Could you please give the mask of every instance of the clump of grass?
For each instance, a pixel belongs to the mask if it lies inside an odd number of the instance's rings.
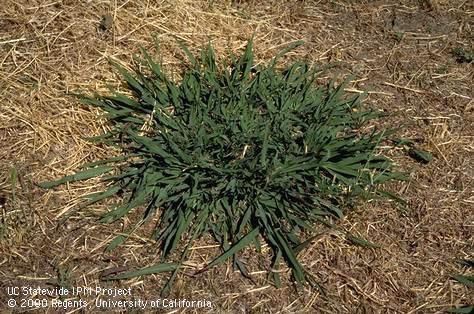
[[[106,190],[86,196],[85,206],[118,194],[126,195],[125,201],[100,218],[103,223],[123,218],[133,209],[142,210],[142,219],[124,235],[120,235],[111,242],[108,249],[113,249],[125,241],[128,235],[153,217],[159,214],[159,221],[152,236],[161,244],[163,263],[130,273],[116,276],[111,279],[120,279],[164,271],[173,271],[165,290],[169,289],[193,241],[205,234],[211,234],[221,246],[223,252],[198,272],[204,271],[231,258],[238,269],[248,277],[245,263],[239,259],[239,251],[253,244],[258,250],[263,239],[275,254],[271,265],[275,270],[283,259],[290,268],[297,283],[315,282],[296,257],[310,242],[315,221],[330,224],[331,218],[342,218],[345,202],[356,197],[386,195],[375,187],[388,180],[404,178],[401,174],[392,170],[392,161],[380,154],[379,143],[385,139],[388,132],[363,127],[379,115],[374,111],[361,108],[361,95],[346,96],[343,86],[317,86],[316,80],[317,71],[305,63],[295,63],[279,71],[276,66],[278,60],[284,53],[302,44],[297,42],[280,53],[266,65],[254,65],[251,40],[240,58],[233,56],[229,64],[217,65],[214,51],[210,45],[196,58],[182,45],[191,63],[179,82],[170,79],[144,49],[133,74],[115,64],[134,96],[128,96],[113,90],[110,95],[81,98],[83,103],[103,109],[113,129],[95,140],[121,149],[121,156],[88,164],[84,170],[56,181],[39,184],[46,189],[68,182],[102,176],[102,180],[110,183]],[[181,252],[180,258],[171,263],[165,263],[176,249]],[[281,282],[277,271],[272,276],[277,285]],[[354,243],[370,244],[352,236]]]

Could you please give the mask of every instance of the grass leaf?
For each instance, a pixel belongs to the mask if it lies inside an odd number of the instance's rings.
[[[46,189],[55,187],[65,183],[77,181],[84,180],[96,177],[111,171],[115,168],[108,166],[100,166],[102,167],[97,167],[84,170],[73,175],[66,176],[58,180],[54,181],[38,183],[38,187],[39,186]]]
[[[104,278],[104,280],[120,280],[143,276],[153,274],[172,271],[179,267],[178,264],[174,263],[161,263],[163,264],[159,264],[148,267],[118,275],[112,277]]]

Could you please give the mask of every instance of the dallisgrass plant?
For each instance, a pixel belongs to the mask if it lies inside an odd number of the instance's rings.
[[[100,222],[111,222],[122,218],[134,209],[141,211],[142,218],[128,233],[118,235],[107,248],[112,249],[123,243],[132,232],[153,217],[160,217],[152,236],[161,246],[162,264],[109,278],[120,279],[164,271],[173,272],[164,290],[169,291],[194,239],[210,234],[221,245],[222,253],[197,272],[204,271],[231,258],[235,267],[248,277],[246,265],[239,257],[239,251],[254,244],[258,251],[263,239],[273,252],[272,269],[276,270],[283,259],[289,267],[296,282],[317,284],[296,257],[311,241],[315,223],[320,222],[330,225],[333,218],[342,218],[346,201],[359,197],[389,195],[376,187],[387,180],[404,179],[401,174],[393,170],[393,162],[381,154],[379,144],[386,139],[388,132],[363,127],[379,116],[377,112],[363,109],[361,103],[362,95],[346,95],[342,86],[316,84],[317,70],[304,63],[295,63],[280,71],[275,65],[285,53],[302,44],[297,42],[280,53],[268,64],[255,66],[251,40],[240,58],[233,56],[228,64],[218,65],[214,51],[210,44],[197,59],[185,46],[181,45],[190,63],[179,82],[170,78],[143,48],[143,57],[136,59],[136,70],[132,73],[115,63],[133,96],[112,90],[110,95],[81,96],[83,103],[103,109],[112,129],[94,140],[120,149],[120,156],[88,164],[79,172],[56,181],[39,184],[44,188],[51,188],[67,182],[98,177],[109,184],[107,190],[85,196],[85,206],[116,195],[125,195],[124,201],[100,218]],[[280,284],[279,272],[273,271],[269,273],[276,285]],[[174,251],[181,253],[174,261],[166,263]],[[357,244],[370,244],[362,239],[350,237]]]

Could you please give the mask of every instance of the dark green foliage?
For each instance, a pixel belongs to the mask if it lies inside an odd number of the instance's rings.
[[[122,218],[136,207],[143,211],[143,220],[125,234],[120,234],[107,248],[113,249],[125,241],[131,232],[152,217],[159,215],[159,222],[152,237],[161,243],[163,262],[178,248],[182,256],[176,263],[154,266],[137,275],[159,271],[174,271],[165,289],[169,289],[192,241],[204,234],[211,234],[221,245],[223,253],[208,264],[201,272],[230,258],[238,269],[248,277],[245,263],[238,258],[238,252],[252,244],[259,248],[262,240],[266,241],[274,253],[272,266],[275,270],[283,259],[292,270],[297,283],[314,282],[296,257],[311,241],[313,237],[301,238],[312,234],[315,221],[329,223],[331,217],[340,219],[344,202],[354,197],[383,195],[374,188],[387,180],[403,179],[402,174],[392,171],[392,162],[379,153],[378,145],[388,135],[383,131],[362,132],[362,127],[378,115],[372,111],[364,111],[360,106],[361,96],[347,97],[342,86],[317,87],[315,70],[304,63],[296,63],[281,71],[276,69],[277,58],[302,43],[296,43],[278,55],[270,64],[255,66],[251,41],[243,54],[228,65],[217,66],[213,49],[209,46],[197,59],[183,46],[191,64],[180,82],[172,81],[144,50],[135,74],[130,73],[120,66],[116,66],[134,97],[115,92],[111,95],[82,98],[83,103],[103,109],[113,128],[110,132],[94,140],[122,149],[122,156],[90,164],[82,172],[42,186],[49,188],[66,182],[84,179],[115,171],[102,179],[111,183],[107,190],[87,196],[86,205],[120,193],[126,195],[126,200],[101,218],[104,223]],[[352,236],[351,241],[360,245],[375,245]],[[278,286],[280,281],[278,273],[273,271],[272,276]],[[130,278],[124,274],[115,278]]]
[[[432,154],[429,152],[422,150],[417,149],[415,148],[411,148],[408,152],[409,156],[418,162],[426,164],[430,162],[433,158]]]
[[[459,63],[469,63],[473,61],[474,57],[474,52],[468,50],[461,47],[458,47],[452,50],[453,54],[456,58]]]
[[[432,161],[433,157],[432,153],[418,148],[415,144],[415,142],[409,139],[402,139],[404,138],[400,139],[394,140],[395,145],[401,147],[405,148],[406,151],[408,155],[409,156],[414,160],[420,163],[426,164]]]
[[[474,306],[465,306],[458,308],[454,308],[448,309],[448,313],[452,313],[467,314],[473,314],[474,312]]]
[[[451,275],[452,279],[453,279],[469,288],[474,288],[474,276],[472,275],[462,275],[458,274],[456,275]],[[450,313],[474,313],[474,306],[472,305],[466,305],[459,308],[452,308],[448,309],[449,314]],[[467,268],[474,268],[474,260],[467,259],[463,259],[458,261],[459,264]]]

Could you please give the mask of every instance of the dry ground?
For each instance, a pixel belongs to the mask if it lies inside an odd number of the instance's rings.
[[[266,281],[266,259],[248,251],[247,261],[253,272],[254,284],[229,268],[219,267],[197,277],[181,276],[171,297],[211,300],[213,313],[440,313],[452,306],[474,303],[473,291],[449,278],[451,274],[466,272],[455,261],[460,258],[473,258],[474,194],[473,63],[460,62],[452,52],[456,47],[473,52],[474,2],[461,0],[377,1],[241,1],[233,4],[228,1],[64,0],[2,0],[0,8],[0,210],[0,308],[6,310],[6,286],[30,285],[113,286],[98,280],[103,269],[125,266],[128,270],[157,262],[156,245],[148,240],[144,231],[112,253],[104,253],[104,246],[127,225],[128,220],[112,225],[99,225],[84,211],[76,213],[65,224],[57,226],[62,213],[76,204],[79,196],[93,190],[96,182],[74,184],[49,191],[39,189],[34,183],[72,173],[80,164],[110,154],[104,147],[95,147],[82,137],[99,134],[103,127],[95,111],[80,105],[66,93],[78,90],[101,91],[106,84],[118,83],[106,58],[114,58],[128,64],[141,45],[152,49],[151,35],[155,34],[161,42],[161,56],[167,69],[182,70],[182,55],[173,38],[177,35],[195,51],[210,39],[221,55],[241,49],[254,32],[257,60],[266,61],[289,42],[304,38],[306,45],[290,54],[288,59],[305,59],[317,65],[335,64],[328,75],[339,79],[348,74],[356,75],[349,91],[369,90],[367,104],[387,111],[387,125],[402,127],[398,135],[415,140],[419,146],[433,153],[435,160],[425,165],[412,161],[403,149],[395,149],[392,156],[411,177],[410,183],[395,184],[390,187],[409,203],[405,210],[389,202],[361,203],[340,225],[381,245],[382,249],[366,249],[350,245],[338,233],[328,232],[314,243],[302,256],[304,263],[320,280],[327,291],[326,297],[313,290],[295,291],[289,283],[279,290]],[[165,276],[159,275],[114,284],[132,288],[134,297],[146,299],[156,298]],[[207,238],[195,245],[189,265],[203,264],[216,248]],[[105,210],[106,204],[89,209],[96,211]],[[11,178],[11,169],[16,169],[17,179]]]

